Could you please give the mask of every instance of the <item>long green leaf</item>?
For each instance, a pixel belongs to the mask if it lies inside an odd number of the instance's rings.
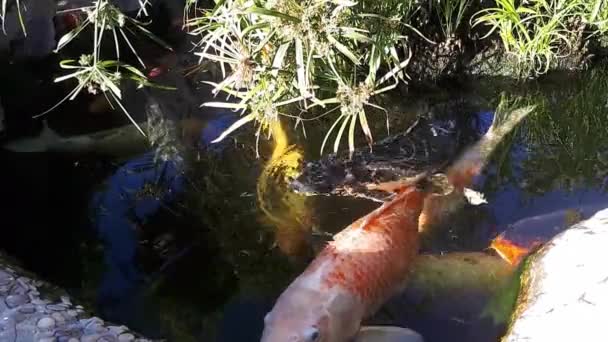
[[[212,143],[216,143],[221,141],[222,140],[231,133],[242,126],[255,119],[255,115],[252,113],[253,114],[249,114],[242,118],[238,120],[234,123],[219,136],[219,137],[212,141]]]
[[[342,136],[345,129],[349,121],[350,116],[346,115],[344,115],[345,117],[335,139],[334,144],[334,153],[337,153]]]
[[[322,143],[320,154],[323,154],[324,148],[328,139],[332,132],[335,128],[340,122],[341,120],[346,119],[346,116],[342,115],[339,117],[338,117],[329,129],[326,134]]]
[[[351,158],[355,148],[354,145],[354,140],[355,130],[357,119],[358,119],[356,115],[352,115],[350,119],[351,119],[349,130],[349,155]]]
[[[251,14],[255,14],[269,16],[279,18],[296,23],[300,23],[300,19],[280,12],[267,9],[262,7],[252,6],[245,10],[245,13]]]
[[[209,107],[220,108],[239,109],[243,109],[247,107],[245,104],[234,103],[224,102],[206,102],[201,105],[201,107]]]
[[[360,65],[360,62],[358,57],[345,46],[336,40],[332,35],[328,34],[327,37],[328,41],[333,45],[343,54],[348,58],[356,65]]]

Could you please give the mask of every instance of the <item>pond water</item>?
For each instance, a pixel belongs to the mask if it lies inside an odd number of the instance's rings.
[[[258,183],[273,146],[262,138],[258,159],[251,129],[219,144],[207,144],[234,119],[229,114],[201,117],[198,148],[182,152],[183,162],[153,162],[158,153],[151,149],[119,158],[96,152],[79,153],[2,151],[1,181],[6,197],[2,207],[3,231],[0,247],[21,260],[28,269],[61,286],[103,318],[124,324],[150,337],[179,341],[257,341],[263,328],[263,318],[283,289],[300,273],[325,239],[380,205],[370,200],[330,196],[302,197],[288,194],[275,183],[275,175],[266,180],[271,197],[285,199],[280,206],[266,206],[274,220],[259,210]],[[416,115],[434,115],[434,120],[455,123],[452,128],[478,138],[488,126],[492,112],[499,105],[537,104],[537,110],[502,143],[473,187],[486,196],[487,204],[462,208],[423,249],[423,253],[438,254],[460,251],[486,251],[491,239],[517,221],[539,215],[531,231],[553,223],[542,214],[589,205],[608,206],[604,188],[608,169],[608,104],[605,98],[608,88],[608,73],[600,68],[578,75],[561,75],[524,85],[494,79],[445,89],[421,90],[392,101],[389,109],[392,134],[406,129]],[[424,288],[407,292],[371,321],[390,322],[411,328],[422,334],[426,341],[495,341],[505,327],[480,316],[489,296],[474,289],[462,296],[437,293],[431,300]],[[288,127],[288,139],[301,148],[305,161],[316,160],[326,124],[312,123],[307,127],[307,138]],[[377,141],[386,136],[383,116],[375,116],[374,135]],[[302,252],[298,239],[303,239],[309,248]]]

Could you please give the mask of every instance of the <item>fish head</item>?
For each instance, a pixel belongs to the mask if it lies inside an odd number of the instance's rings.
[[[332,342],[345,341],[355,335],[359,328],[360,320],[354,311],[341,310],[335,311],[326,304],[331,302],[327,296],[319,291],[302,288],[289,289],[280,297],[272,310],[264,317],[264,329],[261,342]]]

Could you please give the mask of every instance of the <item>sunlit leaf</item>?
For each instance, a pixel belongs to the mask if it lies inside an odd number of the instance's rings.
[[[252,114],[248,114],[248,115],[238,120],[234,123],[219,136],[219,137],[212,141],[212,143],[216,143],[221,141],[222,140],[231,133],[242,126],[254,120],[256,115]]]

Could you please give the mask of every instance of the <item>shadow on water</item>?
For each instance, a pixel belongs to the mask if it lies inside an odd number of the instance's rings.
[[[6,196],[2,209],[3,228],[0,247],[21,260],[25,267],[64,287],[106,319],[122,323],[151,337],[166,337],[173,341],[257,341],[263,328],[263,318],[277,296],[309,261],[292,262],[275,247],[275,227],[261,220],[256,201],[256,184],[273,147],[262,142],[260,160],[255,157],[254,137],[247,130],[211,148],[208,143],[235,118],[224,116],[202,118],[192,129],[200,133],[198,145],[183,152],[184,163],[154,160],[159,154],[153,149],[120,162],[104,155],[39,152],[22,153],[3,150],[0,179]],[[475,188],[484,192],[489,204],[466,207],[453,216],[422,252],[484,251],[492,239],[518,221],[533,230],[556,224],[556,218],[546,213],[589,205],[608,206],[604,190],[608,160],[608,113],[605,96],[608,90],[608,76],[601,68],[584,74],[523,85],[502,93],[503,83],[472,85],[470,92],[446,97],[472,102],[466,111],[445,105],[436,118],[454,118],[455,128],[478,137],[488,128],[493,110],[501,100],[504,105],[537,104],[538,110],[500,146],[483,175],[476,180]],[[473,288],[456,296],[419,287],[398,298],[379,314],[378,321],[402,325],[418,331],[429,341],[495,341],[505,327],[480,316],[490,296]],[[319,245],[331,235],[374,208],[378,203],[345,197],[321,196],[309,208],[316,223],[312,244]],[[323,129],[310,125],[307,141],[288,132],[303,149],[305,159],[316,159]],[[5,105],[8,112],[34,111],[14,101]],[[425,109],[397,105],[400,113],[429,114]],[[404,130],[409,122],[402,118],[390,130]],[[64,111],[78,111],[87,106],[81,105]],[[520,221],[533,216],[541,219]]]

